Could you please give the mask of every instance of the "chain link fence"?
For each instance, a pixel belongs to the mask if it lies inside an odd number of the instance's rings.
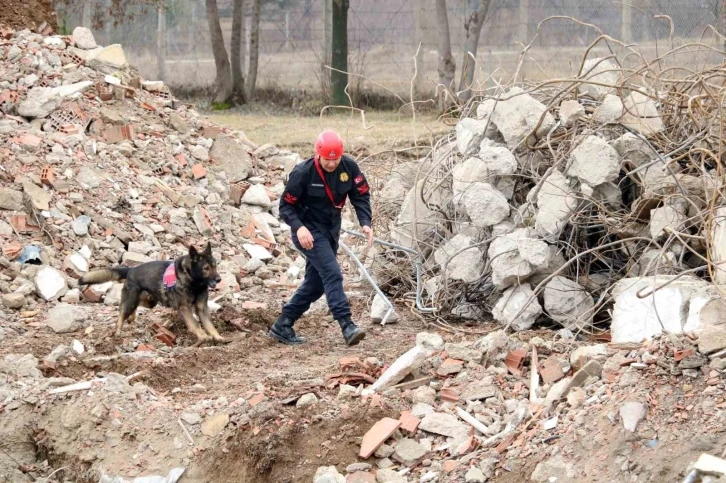
[[[706,26],[717,25],[723,0],[492,0],[482,31],[477,58],[477,80],[484,84],[511,77],[516,70],[523,44],[533,42],[520,73],[524,79],[551,78],[576,73],[586,47],[602,34],[639,45],[646,57],[655,58],[660,50],[669,49],[672,43],[701,42],[716,46],[722,44]],[[173,85],[188,88],[207,86],[214,82],[215,73],[204,0],[168,0],[164,22],[159,22],[159,10],[152,6],[128,8],[118,26],[108,19],[112,0],[73,0],[70,5],[59,6],[60,24],[69,31],[78,24],[91,26],[98,41],[103,44],[121,43],[130,59],[147,78],[159,78],[159,58],[164,60],[166,81]],[[414,72],[414,57],[420,44],[419,69],[432,92],[437,84],[437,17],[435,0],[350,0],[348,23],[350,81],[358,89],[389,90],[407,97]],[[314,92],[325,87],[329,71],[325,68],[331,36],[329,0],[267,0],[262,2],[261,13],[258,85]],[[452,49],[459,71],[464,59],[465,21],[477,2],[469,0],[447,0],[448,16]],[[218,5],[228,53],[232,20],[232,0],[219,0]],[[251,2],[247,0],[245,13],[247,40],[250,30]],[[682,62],[721,61],[712,57],[699,60],[685,55]],[[607,53],[604,43],[594,54]]]

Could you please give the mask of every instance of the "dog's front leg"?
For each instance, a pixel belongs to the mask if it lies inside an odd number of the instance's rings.
[[[197,342],[191,347],[197,347],[208,341],[211,338],[201,328],[197,322],[194,317],[190,306],[184,305],[180,308],[180,313],[190,333],[193,333],[197,338]]]
[[[209,309],[206,298],[199,298],[195,304],[196,312],[205,329],[211,336],[215,342],[225,344],[231,341],[220,335],[211,320]]]

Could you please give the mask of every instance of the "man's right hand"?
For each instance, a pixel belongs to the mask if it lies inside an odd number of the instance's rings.
[[[313,248],[314,243],[314,239],[311,233],[306,227],[302,226],[297,230],[297,234],[298,240],[300,244],[304,249],[309,250]]]

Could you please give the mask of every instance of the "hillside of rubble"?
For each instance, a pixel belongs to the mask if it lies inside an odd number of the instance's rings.
[[[590,59],[580,77],[555,89],[529,85],[508,86],[467,106],[455,128],[441,136],[425,158],[398,164],[385,179],[373,183],[378,235],[399,247],[377,246],[367,251],[355,236],[342,237],[395,306],[391,313],[351,258],[341,255],[347,294],[368,336],[358,347],[347,348],[322,299],[295,327],[311,341],[303,347],[285,347],[265,337],[267,330],[304,275],[304,260],[289,244],[289,228],[279,220],[277,202],[289,171],[309,153],[290,152],[212,122],[158,81],[145,79],[127,62],[121,45],[99,46],[88,29],[78,28],[69,36],[44,35],[36,30],[2,30],[0,49],[0,372],[0,482],[66,483],[185,482],[393,483],[434,482],[713,482],[725,480],[726,350],[719,269],[723,226],[718,214],[722,189],[720,98],[700,92],[700,77],[685,77],[674,89],[654,92],[654,79],[637,65],[628,67],[604,58]],[[210,296],[214,322],[230,344],[197,347],[178,316],[168,309],[141,310],[136,321],[114,338],[121,283],[79,288],[77,279],[93,268],[173,259],[210,240],[223,281]],[[707,72],[712,85],[726,70],[722,65]],[[354,217],[346,210],[344,226],[355,229]],[[423,286],[417,303],[416,262]]]

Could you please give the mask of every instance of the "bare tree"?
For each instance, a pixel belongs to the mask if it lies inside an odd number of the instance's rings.
[[[233,95],[233,88],[231,67],[227,53],[219,20],[219,15],[216,0],[206,0],[206,10],[216,70],[215,93],[214,102],[219,103],[229,102]]]
[[[331,90],[331,103],[335,105],[348,105],[348,100],[345,91],[348,81],[348,70],[347,63],[348,51],[347,20],[349,5],[349,0],[333,0],[332,19],[332,51]]]
[[[243,75],[242,68],[244,66],[245,50],[242,46],[244,35],[244,0],[234,0],[233,7],[232,32],[231,41],[231,59],[232,79],[234,94],[238,101],[245,102],[245,80]]]
[[[723,35],[726,35],[726,0],[721,0],[718,12],[717,21],[717,25],[716,27],[718,32]],[[725,49],[726,47],[726,39],[724,42]]]
[[[443,85],[447,91],[453,91],[456,68],[456,63],[451,51],[451,46],[448,16],[446,0],[436,0],[436,6],[438,42],[438,74],[439,84]],[[446,108],[445,101],[448,95],[444,91],[440,96],[440,107],[442,110]]]
[[[258,70],[259,54],[259,30],[260,18],[261,0],[252,0],[252,15],[250,31],[250,40],[249,63],[246,86],[246,99],[253,99],[256,86],[256,82]]]
[[[459,96],[461,100],[465,102],[471,98],[472,92],[471,88],[474,78],[476,67],[476,56],[481,30],[487,14],[491,0],[471,0],[472,7],[472,12],[465,22],[466,36],[461,74],[459,86]]]

